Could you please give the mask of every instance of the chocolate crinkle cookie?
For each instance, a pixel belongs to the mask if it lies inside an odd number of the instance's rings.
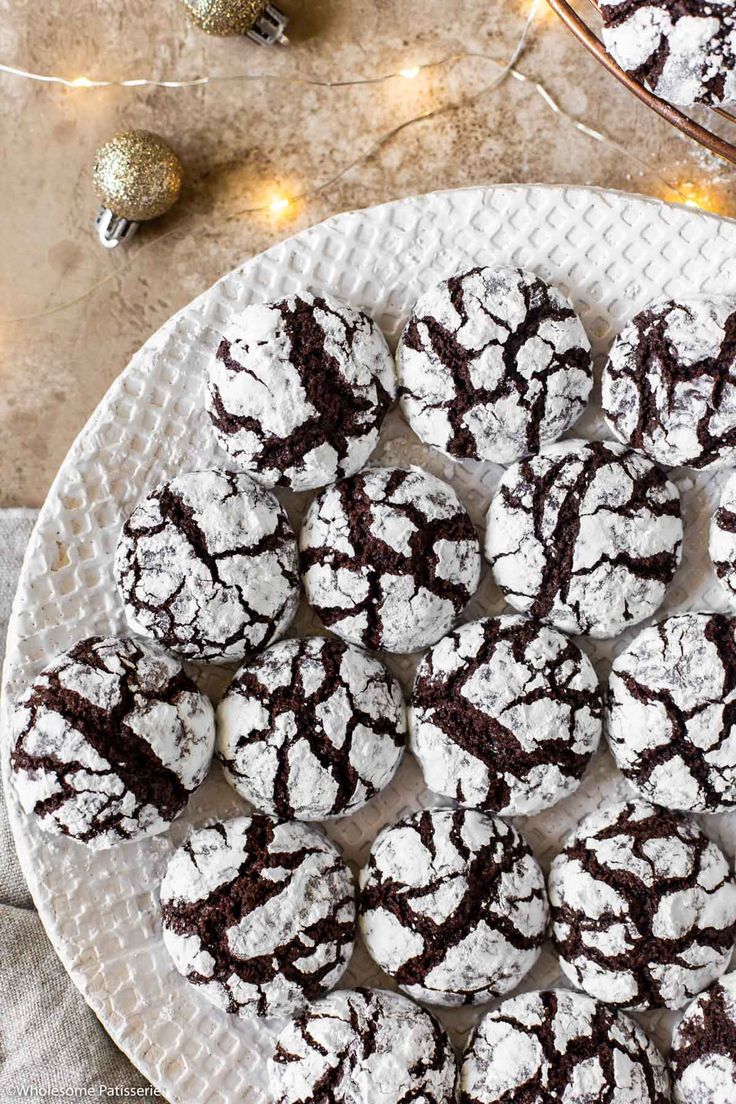
[[[717,297],[655,302],[636,315],[615,340],[602,376],[602,406],[611,429],[622,440],[645,453],[655,462],[672,467],[684,465],[700,469],[736,463],[736,298]]]
[[[733,601],[736,596],[736,475],[731,475],[722,490],[719,505],[711,520],[709,550],[716,576],[726,592]]]
[[[208,469],[181,475],[157,487],[138,505],[122,529],[115,561],[115,571],[129,626],[136,635],[151,638],[182,657],[201,661],[226,662],[241,659],[248,653],[267,645],[284,632],[295,614],[299,598],[298,560],[296,541],[285,512],[274,496],[242,473]]]
[[[34,815],[43,831],[72,838],[94,849],[106,849],[121,841],[135,840],[163,832],[180,813],[209,770],[214,744],[214,712],[209,701],[173,658],[136,640],[94,637],[82,640],[47,666],[34,680],[15,706],[12,722],[14,744],[10,753],[11,777],[24,810]]]
[[[736,885],[724,853],[694,824],[676,814],[635,801],[605,807],[585,818],[551,866],[549,885],[554,938],[564,973],[576,987],[612,1005],[630,1009],[679,1008],[726,971],[736,938]]]
[[[338,640],[316,637],[280,641],[244,665],[237,673],[217,711],[217,751],[228,780],[239,793],[259,809],[281,817],[314,820],[347,815],[357,810],[392,780],[403,754],[406,729],[405,707],[401,687],[381,662],[355,647]]]
[[[305,518],[300,538],[302,576],[308,600],[327,627],[344,639],[367,648],[403,653],[415,651],[434,643],[453,626],[478,586],[481,564],[479,542],[469,517],[450,485],[417,468],[372,468],[326,489],[313,502]]]
[[[722,105],[736,101],[736,11],[733,0],[597,0],[603,19],[603,40],[608,51],[621,68],[630,73],[659,97],[676,105],[688,107],[695,104]]]
[[[669,618],[642,631],[613,664],[609,682],[607,736],[619,769],[646,800],[673,809],[710,813],[727,812],[736,807],[736,619],[719,614],[686,613]]]
[[[681,558],[683,530],[678,489],[650,461],[632,449],[615,442],[577,440],[551,445],[538,455],[512,465],[501,480],[488,513],[486,552],[496,581],[513,607],[554,625],[563,632],[588,634],[598,638],[613,637],[651,615],[660,605]]]
[[[504,815],[532,815],[575,791],[601,736],[601,703],[597,677],[588,657],[566,637],[542,623],[519,616],[485,618],[462,626],[438,642],[424,657],[418,669],[409,712],[412,751],[419,761],[428,787],[465,805]]]
[[[355,930],[355,906],[353,878],[336,847],[316,828],[297,822],[281,822],[261,814],[211,824],[195,831],[170,859],[160,888],[164,944],[176,968],[217,1007],[245,1018],[256,1015],[266,1017],[290,1015],[333,988],[343,974],[353,949]]]
[[[642,1029],[627,1017],[582,994],[560,989],[525,993],[509,999],[481,1019],[467,1047],[461,1069],[460,1104],[641,1104],[670,1104],[670,1081],[664,1060]]]
[[[593,380],[590,345],[582,325],[567,297],[533,273],[506,265],[498,268],[476,268],[445,280],[419,298],[400,340],[398,362],[402,410],[419,439],[456,459],[487,460],[505,464],[559,438],[578,418],[586,406]]]
[[[364,988],[334,992],[311,1005],[281,1031],[269,1064],[269,1087],[275,1104],[455,1104],[457,1065],[453,1047],[445,1030],[433,1015],[395,992]]]
[[[382,421],[396,394],[395,366],[383,334],[366,314],[323,295],[304,293],[275,302],[248,306],[228,323],[209,369],[206,405],[220,443],[255,480],[269,487],[279,485],[298,490],[313,489],[360,470],[376,445]]]
[[[736,1104],[736,974],[730,973],[697,998],[687,1009],[674,1031],[670,1062],[674,1083],[673,1104]]]
[[[360,926],[369,953],[409,996],[431,1004],[450,1006],[483,1003],[514,988],[528,972],[538,958],[547,927],[548,909],[544,877],[528,845],[512,825],[474,810],[437,808],[414,813],[383,830],[374,842],[367,863],[360,873]]]

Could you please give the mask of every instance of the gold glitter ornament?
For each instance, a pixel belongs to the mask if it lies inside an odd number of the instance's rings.
[[[146,130],[131,130],[117,133],[97,151],[93,171],[94,187],[103,204],[97,220],[98,234],[103,245],[111,248],[132,236],[140,222],[156,218],[167,212],[180,196],[183,178],[183,169],[178,156],[160,136]]]
[[[222,36],[245,35],[262,45],[271,45],[275,43],[286,44],[287,40],[284,32],[288,19],[280,10],[266,0],[182,0],[193,22],[208,34]]]

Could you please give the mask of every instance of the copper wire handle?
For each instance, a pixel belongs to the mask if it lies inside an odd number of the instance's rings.
[[[602,42],[567,0],[547,0],[549,5],[574,35],[598,61],[630,91],[677,129],[703,146],[731,163],[736,165],[736,146],[687,116],[681,111],[648,90],[631,75],[622,69],[607,52]],[[716,107],[715,113],[732,122],[736,121],[727,111]]]

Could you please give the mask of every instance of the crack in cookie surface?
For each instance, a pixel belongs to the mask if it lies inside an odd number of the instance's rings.
[[[290,1015],[337,984],[352,953],[355,930],[355,899],[352,877],[336,847],[316,828],[296,822],[281,822],[261,814],[216,823],[195,831],[170,859],[160,890],[164,943],[177,969],[215,1005],[239,1017]]]
[[[597,0],[604,21],[603,39],[608,51],[622,68],[660,97],[674,104],[686,107],[701,103],[716,106],[731,103],[736,99],[736,10],[729,0]]]
[[[360,874],[360,927],[370,954],[409,996],[429,1003],[449,1006],[481,1003],[510,990],[528,973],[539,955],[547,925],[547,900],[543,875],[528,845],[511,825],[474,810],[437,808],[412,814],[381,831]]]
[[[593,377],[589,343],[581,323],[567,298],[532,272],[505,266],[497,268],[476,268],[441,282],[418,300],[399,343],[398,362],[402,408],[412,428],[422,440],[455,458],[483,459],[505,464],[558,438],[578,419],[587,404]]]
[[[433,1015],[399,994],[382,990],[360,988],[335,992],[309,1006],[280,1033],[269,1066],[270,1085],[276,1104],[371,1104],[380,1099],[381,1104],[454,1104],[457,1067],[453,1047],[445,1030]]]
[[[575,986],[611,1005],[629,1009],[678,1008],[726,971],[736,937],[736,885],[723,852],[692,822],[676,814],[636,801],[620,805],[610,805],[584,819],[551,866],[549,881],[553,934],[563,971]]]
[[[539,454],[510,466],[500,483],[487,514],[486,551],[495,579],[511,605],[566,632],[611,638],[656,611],[681,560],[683,531],[678,490],[648,458],[617,442],[568,441],[547,447]]]
[[[425,656],[418,668],[410,707],[411,748],[420,763],[428,787],[464,805],[503,815],[532,815],[575,791],[601,736],[601,703],[597,677],[588,657],[566,637],[542,623],[519,616],[482,619],[460,627],[437,643]]]
[[[735,463],[736,457],[736,298],[721,297],[656,302],[635,316],[615,340],[604,370],[602,385],[602,405],[609,424],[618,437],[667,467],[686,465],[700,469]]]
[[[674,616],[644,630],[614,662],[609,682],[607,734],[618,767],[644,799],[665,807],[695,812],[725,812],[736,808],[736,619],[719,614],[687,614]]]
[[[285,631],[295,614],[299,598],[297,543],[284,510],[271,493],[253,482],[246,474],[214,470],[187,473],[159,486],[142,501],[122,528],[115,561],[116,577],[130,627],[135,633],[155,640],[184,658],[218,662],[240,659],[257,648],[266,646]]]
[[[736,974],[729,973],[689,1005],[674,1032],[670,1063],[673,1074],[675,1104],[729,1104],[733,1100],[736,1083]]]
[[[560,989],[525,993],[507,1000],[481,1019],[466,1049],[461,1069],[460,1104],[574,1104],[670,1104],[670,1082],[664,1060],[642,1029],[631,1019],[584,995]]]
[[[381,331],[366,314],[326,297],[305,293],[272,303],[249,305],[226,326],[208,375],[207,408],[220,442],[253,478],[267,486],[283,485],[299,491],[319,487],[361,469],[375,447],[384,417],[396,394],[394,362]]]
[[[242,666],[217,709],[218,756],[233,787],[260,810],[282,817],[314,820],[351,814],[392,780],[403,753],[406,729],[405,710],[401,687],[382,663],[356,648],[334,639],[317,637],[279,642]]]
[[[14,744],[10,756],[14,784],[25,811],[34,814],[43,830],[73,838],[95,849],[107,848],[120,841],[137,839],[164,831],[179,814],[208,772],[214,744],[214,713],[209,701],[173,658],[134,640],[92,637],[81,641],[42,670],[18,702],[13,713]]]
[[[369,648],[406,653],[430,645],[451,628],[477,588],[480,576],[479,542],[471,521],[451,486],[419,469],[374,468],[329,487],[314,500],[306,516],[300,536],[301,570],[307,597],[325,625],[347,641]]]

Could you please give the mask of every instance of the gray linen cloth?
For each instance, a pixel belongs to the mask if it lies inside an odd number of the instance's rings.
[[[96,1099],[121,1098],[125,1089],[127,1099],[164,1099],[152,1090],[146,1081],[114,1045],[69,978],[47,938],[18,864],[3,795],[0,789],[0,1104],[8,1104],[24,1099]],[[0,510],[0,660],[4,655],[7,623],[24,551],[35,520],[35,510]]]

